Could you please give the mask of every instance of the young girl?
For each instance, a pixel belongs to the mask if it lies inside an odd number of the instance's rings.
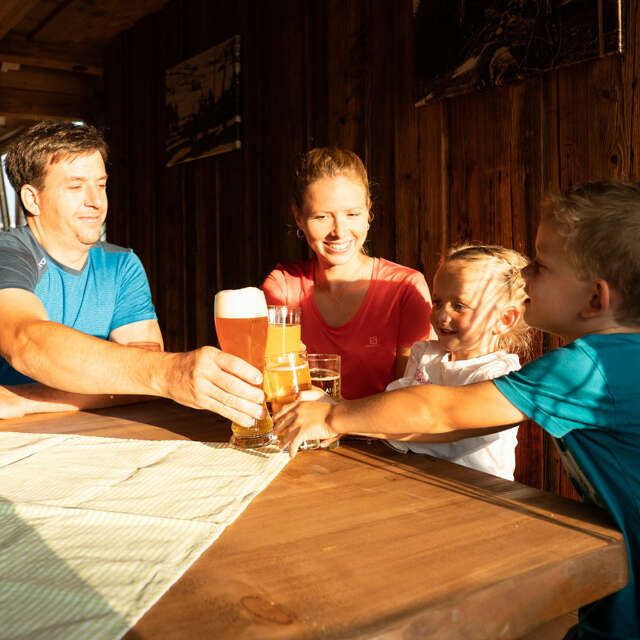
[[[493,379],[520,368],[519,356],[529,355],[532,330],[523,321],[525,283],[520,273],[528,261],[516,251],[489,245],[464,245],[451,250],[438,268],[434,280],[431,323],[439,339],[413,343],[404,377],[391,383],[386,390],[427,383],[448,386],[459,386]],[[434,443],[389,441],[396,450],[427,454],[508,479],[513,480],[518,426],[498,433],[465,439],[449,443]]]

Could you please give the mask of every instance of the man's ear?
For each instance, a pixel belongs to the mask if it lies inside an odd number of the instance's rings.
[[[30,184],[24,184],[20,190],[20,197],[23,205],[28,212],[33,215],[40,215],[39,199],[39,192],[37,188]]]
[[[604,314],[609,310],[612,301],[611,298],[612,291],[608,283],[604,280],[593,281],[589,299],[579,314],[581,318],[588,319]]]
[[[508,306],[503,308],[500,312],[497,324],[496,325],[495,334],[500,335],[506,333],[514,328],[521,316],[521,310],[515,306]]]

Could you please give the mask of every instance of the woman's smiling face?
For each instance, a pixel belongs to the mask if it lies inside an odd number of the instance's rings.
[[[296,223],[303,232],[309,245],[323,266],[329,267],[348,264],[352,259],[360,257],[369,227],[369,200],[364,186],[358,180],[342,175],[320,179],[310,184],[307,188],[302,212],[294,211]]]

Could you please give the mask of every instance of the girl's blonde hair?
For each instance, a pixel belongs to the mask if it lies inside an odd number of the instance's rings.
[[[457,261],[472,263],[485,266],[492,269],[504,290],[506,300],[520,308],[521,312],[517,322],[509,332],[499,336],[497,344],[498,348],[507,352],[515,353],[524,358],[530,357],[533,345],[534,330],[525,323],[523,315],[524,302],[527,297],[525,290],[525,282],[521,272],[529,263],[528,259],[517,251],[496,245],[476,244],[465,244],[452,247],[441,261],[441,265]]]

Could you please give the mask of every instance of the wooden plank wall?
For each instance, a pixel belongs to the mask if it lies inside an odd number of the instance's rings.
[[[472,240],[500,243],[531,254],[541,198],[546,190],[613,176],[639,177],[635,151],[639,141],[636,106],[638,0],[628,0],[627,53],[573,66],[500,88],[487,90],[417,109],[413,106],[412,0],[284,0],[223,2],[219,0],[172,0],[162,12],[150,16],[112,42],[107,51],[105,84],[107,133],[112,149],[108,238],[134,248],[146,265],[168,350],[180,350],[214,342],[212,298],[216,289],[258,284],[276,263],[306,256],[306,248],[296,239],[288,205],[289,182],[297,154],[315,145],[334,144],[352,148],[364,158],[374,184],[374,220],[370,243],[370,252],[422,270],[431,282],[441,252],[449,243]],[[243,145],[242,150],[169,168],[164,168],[164,70],[238,33],[242,36],[242,95]],[[550,441],[532,424],[520,430],[517,479],[565,495],[573,495]],[[540,349],[556,344],[547,338]]]

